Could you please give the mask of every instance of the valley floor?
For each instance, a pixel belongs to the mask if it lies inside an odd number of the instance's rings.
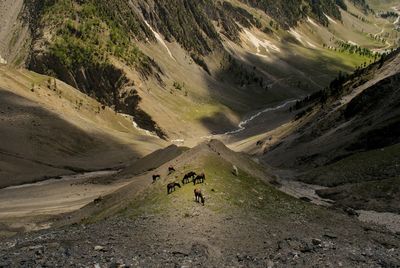
[[[117,173],[119,171],[100,171],[74,175],[70,175],[30,184],[26,184],[0,189],[0,235],[5,236],[14,234],[22,230],[27,231],[32,231],[51,227],[52,218],[57,215],[77,210],[89,203],[100,196],[108,194],[124,186],[129,182],[125,180],[119,180],[110,184],[94,184],[90,181],[94,179],[98,180]]]

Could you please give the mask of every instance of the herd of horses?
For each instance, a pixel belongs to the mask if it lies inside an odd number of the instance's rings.
[[[204,183],[205,179],[205,174],[203,173],[198,174],[192,171],[191,171],[184,175],[184,176],[182,180],[182,184],[184,185],[193,182],[193,186],[199,183]],[[195,201],[198,202],[202,203],[204,206],[205,200],[205,199],[202,193],[201,189],[196,188],[194,191]],[[181,188],[181,184],[177,182],[172,182],[167,184],[167,194],[169,194],[175,191],[176,187]],[[154,183],[159,179],[161,178],[161,174],[154,174],[152,175],[153,183]],[[168,169],[168,175],[169,175],[176,171],[171,165]]]

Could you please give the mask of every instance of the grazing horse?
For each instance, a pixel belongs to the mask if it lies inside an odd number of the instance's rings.
[[[154,174],[156,175],[152,175],[153,183],[155,183],[157,179],[160,179],[162,177],[158,174]]]
[[[201,189],[196,188],[194,191],[195,199],[196,202],[201,202],[202,204],[203,206],[205,202],[205,199],[202,193]]]
[[[190,173],[185,174],[182,180],[182,184],[190,183],[189,182],[190,179],[195,177],[196,175],[196,173],[192,171],[188,172]]]
[[[173,183],[169,183],[167,186],[167,194],[169,194],[173,192],[174,191],[175,191],[177,185],[180,189],[181,187],[182,186],[178,183],[174,182]]]
[[[203,183],[205,179],[205,175],[206,174],[202,173],[198,175],[193,179],[193,183],[195,186],[197,182],[199,183]]]
[[[176,171],[173,166],[169,166],[168,169],[168,174],[170,174]]]

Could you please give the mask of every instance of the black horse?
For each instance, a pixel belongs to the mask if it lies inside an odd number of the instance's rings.
[[[157,179],[160,179],[162,177],[158,174],[154,174],[156,175],[152,175],[153,183],[155,183]]]
[[[205,175],[206,174],[202,173],[198,175],[193,179],[193,184],[196,185],[196,183],[203,183],[205,179]]]
[[[190,173],[185,174],[182,180],[182,184],[184,184],[189,183],[190,179],[193,179],[196,175],[196,173],[192,171],[188,172]]]
[[[168,169],[168,175],[169,175],[176,171],[173,166],[169,166]]]
[[[177,185],[180,189],[181,187],[182,186],[178,183],[174,182],[173,183],[169,183],[167,186],[167,194],[169,194],[173,192],[174,191],[175,191]]]
[[[197,189],[197,187],[194,191],[195,199],[196,202],[201,202],[202,204],[203,206],[205,202],[205,199],[202,193],[201,189]]]

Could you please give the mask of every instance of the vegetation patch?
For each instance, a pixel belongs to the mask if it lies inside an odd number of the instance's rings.
[[[195,202],[193,192],[195,188],[201,188],[205,198],[205,207],[213,211],[218,214],[229,213],[239,213],[242,215],[248,215],[272,216],[276,217],[294,214],[312,213],[313,208],[310,204],[300,201],[277,190],[269,184],[254,177],[239,169],[238,176],[235,176],[232,171],[232,165],[216,156],[208,155],[199,158],[197,164],[193,165],[188,165],[178,174],[172,174],[165,181],[161,180],[155,184],[145,193],[133,201],[129,207],[123,211],[124,214],[134,217],[149,214],[169,214],[177,211],[183,215],[190,215],[193,207],[202,205]],[[206,176],[205,183],[194,186],[192,183],[182,185],[181,179],[188,171],[204,172]],[[183,188],[178,188],[174,193],[167,194],[166,184],[173,181],[179,182]]]
[[[104,1],[85,1],[83,3],[71,0],[65,0],[61,1],[47,1],[41,21],[43,25],[48,25],[52,32],[53,38],[49,48],[52,55],[59,59],[67,68],[74,68],[96,64],[102,64],[107,63],[109,56],[114,56],[125,61],[128,65],[139,68],[149,68],[151,64],[151,60],[137,48],[132,40],[144,38],[137,24],[137,20],[131,16],[126,18],[127,22],[124,23],[111,15],[110,12],[111,8],[105,5]]]

